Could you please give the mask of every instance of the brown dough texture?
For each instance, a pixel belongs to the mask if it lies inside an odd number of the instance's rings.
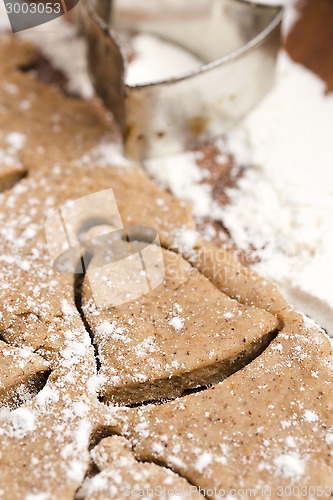
[[[40,81],[34,73],[24,71],[37,55],[33,46],[4,33],[0,37],[0,459],[0,499],[125,499],[125,489],[154,490],[158,487],[183,491],[183,498],[219,498],[219,489],[230,495],[232,488],[255,488],[257,498],[264,498],[262,487],[271,487],[271,498],[280,497],[278,488],[291,485],[307,488],[302,498],[317,497],[309,487],[333,488],[332,347],[324,331],[291,309],[276,287],[243,266],[232,254],[201,240],[190,248],[185,248],[178,237],[196,229],[189,206],[156,186],[138,165],[126,162],[118,155],[119,139],[112,119],[97,100],[84,101],[66,96],[55,86]],[[94,267],[99,254],[94,252],[83,281],[72,271],[62,272],[50,261],[45,231],[45,220],[62,205],[112,187],[124,226],[150,226],[157,231],[163,250],[156,245],[152,251],[162,254],[165,276],[160,285],[133,301],[98,309],[92,292],[110,279],[104,266]]]

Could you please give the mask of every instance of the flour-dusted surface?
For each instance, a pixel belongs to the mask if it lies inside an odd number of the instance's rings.
[[[330,350],[328,340],[321,337],[316,325],[309,329],[308,325],[293,315],[291,322],[287,319],[283,329],[262,355],[244,368],[221,383],[202,391],[162,405],[148,405],[133,412],[125,432],[134,444],[135,454],[143,460],[153,460],[167,465],[186,477],[193,483],[208,489],[214,487],[219,491],[231,492],[233,488],[252,488],[254,492],[251,496],[261,499],[268,498],[288,498],[288,486],[302,485],[305,498],[319,498],[319,488],[314,488],[311,495],[310,485],[325,485],[325,495],[330,496],[332,481],[332,472],[326,460],[315,459],[320,448],[328,452],[327,444],[332,440],[331,429],[327,429],[322,418],[330,405],[330,394],[332,379],[326,383],[328,403],[327,409],[321,395],[323,387],[319,381],[322,371],[332,373],[331,358],[326,357],[326,349]],[[216,500],[220,498],[245,498],[240,493],[229,496],[223,495],[210,495]],[[318,355],[317,370],[313,371],[313,358]],[[271,490],[270,495],[264,494],[265,486]],[[314,436],[318,437],[314,445]]]
[[[333,97],[325,94],[324,83],[312,73],[289,59],[286,53],[281,51],[275,87],[259,106],[231,133],[225,142],[218,140],[215,146],[222,151],[216,158],[216,163],[223,168],[229,158],[223,152],[233,153],[235,160],[234,172],[236,177],[238,166],[246,167],[236,186],[225,191],[229,201],[222,206],[213,197],[213,187],[203,181],[209,176],[209,172],[199,168],[200,152],[191,152],[146,162],[147,171],[164,187],[169,189],[178,196],[191,202],[195,214],[198,219],[209,217],[221,222],[238,248],[246,252],[251,251],[251,260],[259,261],[254,266],[257,272],[278,284],[287,298],[294,306],[312,317],[333,335],[333,282],[327,276],[333,276],[333,242],[332,238],[333,222],[333,143],[331,139],[331,125],[333,121]],[[288,31],[297,18],[295,8],[292,1],[286,11],[284,31]]]
[[[227,190],[229,202],[221,208],[212,195],[212,187],[203,181],[210,173],[197,166],[202,156],[200,152],[188,152],[145,162],[147,170],[163,187],[170,189],[176,196],[190,200],[197,218],[211,217],[223,223],[237,247],[245,252],[255,247],[255,269],[266,278],[277,282],[289,301],[296,307],[312,317],[333,335],[333,281],[324,277],[333,275],[333,179],[333,142],[331,138],[331,124],[333,120],[333,97],[325,95],[324,83],[312,73],[289,59],[286,53],[282,51],[279,60],[276,85],[272,91],[257,108],[230,135],[226,143],[217,140],[216,145],[220,152],[215,161],[223,167],[228,159],[223,153],[226,149],[233,153],[237,164],[247,167],[236,188]],[[140,83],[139,60],[143,61],[142,70],[148,65],[152,71],[157,71],[151,57],[158,43],[150,38],[138,45],[142,58],[130,65]],[[299,16],[295,1],[281,2],[286,6],[283,31],[286,36]],[[183,52],[179,51],[179,59],[172,60],[174,71],[178,70],[177,61],[181,60]]]
[[[223,210],[223,221],[238,246],[245,249],[252,243],[256,248],[261,260],[255,267],[258,272],[279,284],[287,298],[297,307],[314,318],[333,334],[333,282],[329,277],[333,275],[333,167],[333,145],[331,137],[331,126],[333,119],[333,96],[324,96],[324,84],[310,72],[290,60],[285,53],[281,53],[278,80],[273,91],[231,136],[230,147],[240,162],[247,164],[248,168],[237,189],[229,193],[232,203]],[[244,146],[247,148],[248,157],[244,157]]]
[[[93,88],[88,73],[86,59],[86,44],[83,36],[79,36],[77,26],[74,22],[70,22],[63,16],[45,24],[26,30],[17,34],[21,38],[29,41],[35,44],[44,56],[48,58],[52,65],[57,69],[62,71],[68,80],[66,86],[67,90],[82,97],[87,98],[93,96]],[[3,2],[0,5],[0,31],[11,30]]]
[[[69,22],[65,17],[60,17],[46,24],[26,30],[17,35],[32,42],[40,49],[43,55],[48,58],[54,67],[62,71],[68,80],[66,87],[68,91],[85,98],[91,97],[94,92],[88,73],[86,58],[86,44],[83,36],[78,36],[78,28],[76,22]],[[133,36],[130,41],[130,51],[133,57],[126,71],[126,83],[130,85],[138,85],[150,83],[181,75],[199,66],[203,63],[194,55],[177,45],[146,33],[140,33]],[[0,30],[10,30],[8,18],[3,5],[0,5]]]

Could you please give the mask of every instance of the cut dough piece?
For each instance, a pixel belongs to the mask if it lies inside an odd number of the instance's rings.
[[[0,340],[0,404],[9,406],[12,408],[23,402],[27,397],[36,394],[42,387],[46,380],[48,373],[48,364],[39,356],[33,353],[28,349],[12,347]]]
[[[114,436],[103,439],[92,451],[91,455],[94,462],[100,471],[97,475],[86,479],[77,495],[77,499],[102,500],[112,500],[110,499],[122,500],[130,497],[138,497],[142,496],[143,492],[148,490],[153,492],[152,497],[167,499],[177,490],[182,492],[181,498],[194,499],[200,500],[204,498],[199,492],[195,492],[193,487],[183,478],[179,477],[173,472],[163,467],[150,463],[141,463],[136,461],[134,457],[130,446],[127,440],[121,437]]]
[[[179,255],[156,247],[156,251],[163,252],[165,273],[164,282],[152,291],[136,300],[118,306],[100,310],[96,307],[92,292],[102,280],[117,281],[118,276],[105,276],[103,267],[97,268],[93,276],[86,277],[83,292],[83,310],[93,332],[100,356],[101,366],[100,374],[104,381],[100,394],[105,401],[129,404],[166,398],[170,399],[181,395],[185,389],[216,383],[246,364],[263,350],[273,338],[279,326],[278,319],[267,312],[253,307],[245,306],[223,294],[208,280]],[[133,286],[129,279],[128,286]],[[94,258],[91,263],[94,268]]]
[[[167,465],[193,483],[203,488],[223,488],[228,494],[237,484],[243,488],[257,488],[257,498],[268,498],[261,492],[264,486],[271,487],[271,498],[278,497],[279,487],[294,485],[308,487],[312,485],[332,487],[333,469],[333,361],[331,344],[325,334],[316,327],[309,327],[303,323],[302,317],[295,314],[288,321],[285,327],[260,357],[240,371],[221,383],[204,391],[164,405],[147,407],[129,411],[134,417],[127,435],[135,446],[135,453],[141,460],[153,460]]]

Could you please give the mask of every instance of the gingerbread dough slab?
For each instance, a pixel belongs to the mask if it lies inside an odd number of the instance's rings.
[[[287,320],[284,328],[261,356],[225,381],[206,390],[163,405],[143,408],[132,414],[127,434],[135,446],[136,456],[143,460],[151,460],[167,465],[190,481],[206,489],[213,488],[229,492],[236,486],[256,490],[256,498],[264,498],[264,488],[269,487],[273,498],[278,498],[281,487],[291,486],[308,487],[318,484],[328,489],[333,487],[333,415],[332,410],[333,364],[332,347],[327,337],[316,326],[312,327],[295,313]],[[305,498],[312,498],[309,488]]]
[[[22,73],[18,67],[29,63],[34,52],[31,47],[5,34],[0,40],[2,86],[0,124],[7,154],[9,142],[16,150],[12,153],[28,175],[0,194],[1,211],[0,216],[1,267],[0,272],[0,328],[2,337],[13,346],[28,346],[49,359],[51,372],[46,385],[30,402],[26,397],[19,407],[12,410],[3,406],[0,411],[0,489],[2,498],[8,499],[47,495],[51,499],[63,498],[73,499],[89,465],[88,447],[91,436],[98,425],[111,424],[97,398],[98,384],[94,351],[75,304],[74,274],[58,272],[52,268],[45,237],[45,221],[50,213],[64,203],[110,187],[114,189],[124,223],[157,225],[166,244],[176,224],[192,225],[187,206],[157,188],[136,166],[126,163],[113,148],[114,128],[106,113],[93,103],[67,99],[55,89],[38,81],[32,74]],[[8,165],[0,164],[0,177],[3,181],[8,176]],[[22,371],[18,382],[23,383],[26,377]],[[4,342],[3,354],[10,348]],[[14,181],[14,165],[10,173]]]
[[[279,324],[277,318],[263,310],[241,304],[222,293],[206,278],[179,255],[173,252],[158,249],[163,252],[165,276],[163,283],[153,290],[136,300],[106,309],[100,309],[95,305],[91,287],[95,290],[107,278],[111,282],[120,278],[115,273],[105,276],[102,267],[92,276],[86,276],[83,294],[83,309],[87,320],[94,334],[94,340],[97,345],[101,363],[100,374],[104,380],[100,393],[104,401],[124,404],[141,403],[145,401],[176,398],[185,390],[216,383],[246,364],[264,349],[276,334]]]

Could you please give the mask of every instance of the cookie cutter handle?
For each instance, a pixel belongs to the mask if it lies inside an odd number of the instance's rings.
[[[112,0],[98,0],[94,6],[86,0],[83,1],[80,13],[80,23],[87,41],[87,54],[89,74],[93,85],[97,94],[103,101],[107,108],[113,113],[115,120],[119,127],[123,138],[125,141],[125,107],[126,89],[124,81],[125,77],[125,59],[122,53],[120,43],[118,42],[116,33],[111,29],[108,23],[111,14]]]

